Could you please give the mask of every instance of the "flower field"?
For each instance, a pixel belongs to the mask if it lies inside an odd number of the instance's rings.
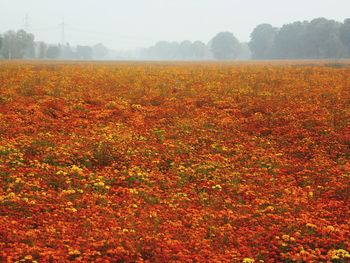
[[[295,63],[196,64],[166,63],[18,63],[0,63],[0,262],[256,262],[350,262],[350,65]]]

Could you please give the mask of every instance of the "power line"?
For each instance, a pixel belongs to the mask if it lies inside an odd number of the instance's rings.
[[[135,36],[126,35],[121,33],[111,32],[110,33],[97,31],[96,30],[77,28],[69,26],[67,29],[70,31],[74,31],[79,32],[83,34],[93,35],[98,36],[102,36],[110,38],[117,38],[123,40],[140,40],[144,42],[154,42],[154,40],[153,39]]]
[[[57,30],[61,30],[61,25],[57,26],[58,25],[52,25],[54,26],[40,27],[35,28],[31,27],[31,31],[50,31]]]
[[[81,35],[90,36],[97,39],[98,38],[118,39],[118,40],[123,42],[128,41],[141,41],[144,43],[154,43],[154,39],[149,38],[140,36],[134,36],[116,32],[102,32],[95,29],[81,28],[72,27],[67,25],[64,18],[63,18],[61,23],[57,25],[49,25],[45,27],[32,27],[30,23],[30,19],[27,13],[24,20],[24,28],[28,33],[29,29],[31,32],[48,31],[52,32],[58,30],[60,35],[59,39],[62,46],[65,46],[67,42],[67,33],[73,32],[77,32],[81,34]]]

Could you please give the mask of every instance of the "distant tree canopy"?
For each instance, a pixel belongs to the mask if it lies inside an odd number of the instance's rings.
[[[158,42],[153,46],[149,48],[142,50],[141,54],[141,58],[146,59],[163,60],[161,59],[170,60],[206,60],[211,58],[211,53],[207,45],[200,41],[196,41],[192,43],[191,41],[186,40],[180,43],[178,42],[172,42],[162,41]]]
[[[103,44],[99,43],[100,44],[97,44],[92,47],[93,53],[93,57],[96,58],[101,59],[106,57],[108,53],[108,49]]]
[[[211,41],[210,47],[213,54],[214,58],[221,60],[229,60],[236,59],[238,56],[240,52],[240,44],[236,37],[231,33],[229,32],[219,32]]]
[[[82,46],[78,45],[76,51],[76,55],[78,59],[82,59],[87,60],[92,59],[93,53],[93,49],[89,46]]]
[[[253,58],[256,59],[266,59],[274,57],[274,47],[276,35],[278,30],[271,25],[269,24],[261,24],[256,27],[251,34],[251,40],[249,44],[250,50],[251,48]]]
[[[50,45],[47,49],[46,53],[46,57],[50,59],[55,59],[59,58],[61,53],[61,49],[60,46],[58,46]]]
[[[347,52],[347,57],[350,57],[350,19],[346,19],[342,25],[341,25],[339,30],[340,34],[340,39],[345,47]]]
[[[97,44],[92,47],[88,46],[83,46],[71,47],[69,43],[62,45],[48,44],[42,41],[34,42],[34,35],[23,30],[14,31],[10,30],[1,35],[0,36],[0,58],[9,59],[62,59],[105,59],[111,51],[101,43]]]
[[[76,57],[76,55],[69,43],[66,43],[66,45],[60,46],[60,57],[66,59],[75,59]]]
[[[211,58],[211,54],[209,49],[207,45],[200,41],[196,41],[192,44],[193,52],[194,59],[198,60],[203,59],[207,59]]]
[[[255,59],[318,59],[341,58],[349,56],[350,50],[349,46],[350,40],[350,20],[345,20],[344,24],[324,18],[318,18],[311,21],[299,21],[284,25],[280,28],[275,28],[268,24],[258,25],[251,34],[251,40],[249,45]]]
[[[3,35],[1,51],[2,56],[7,59],[21,59],[25,57],[25,56],[29,58],[33,57],[34,55],[34,36],[35,35],[26,33],[24,30],[20,30],[16,32],[14,31],[8,31]]]
[[[306,27],[306,31],[305,38],[306,46],[305,51],[306,49],[307,54],[306,58],[339,58],[345,56],[345,48],[343,44],[340,39],[340,31],[341,23],[337,22],[333,20],[328,20],[324,18],[318,18],[311,21]]]
[[[101,43],[91,46],[72,46],[68,43],[64,45],[50,45],[43,42],[34,42],[34,35],[21,30],[15,31],[8,31],[0,35],[0,58],[9,59],[35,58],[42,59],[79,59],[83,60],[116,58],[131,59],[168,60],[208,60],[212,59],[223,60],[235,60],[259,59],[263,60],[272,59],[327,59],[350,58],[350,18],[345,19],[343,23],[321,17],[308,21],[298,21],[286,24],[279,28],[269,24],[261,24],[255,27],[250,36],[250,42],[241,44],[232,32],[220,32],[210,40],[208,44],[198,41],[192,42],[188,40],[178,42],[160,41],[148,48],[132,52],[119,52],[110,50]]]
[[[287,59],[300,58],[304,58],[307,54],[306,48],[306,44],[304,39],[306,34],[307,22],[294,22],[294,23],[283,25],[281,29],[276,33],[275,39],[273,45],[270,49],[270,56],[278,57]]]
[[[38,45],[37,58],[42,59],[44,59],[46,57],[47,47],[46,43],[44,42],[39,42]]]

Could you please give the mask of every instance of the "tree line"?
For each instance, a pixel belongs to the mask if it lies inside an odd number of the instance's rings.
[[[253,59],[319,59],[346,58],[350,58],[350,19],[347,19],[342,23],[324,18],[318,18],[311,21],[298,21],[284,25],[280,28],[276,28],[269,24],[263,24],[259,25],[253,30],[249,44]]]
[[[221,32],[207,44],[200,41],[196,41],[192,42],[188,40],[181,42],[173,42],[163,41],[157,42],[154,46],[141,50],[140,55],[140,59],[161,60],[201,60],[224,59],[230,60],[231,59],[239,59],[243,60],[250,59],[250,53],[248,45],[245,43],[240,43],[231,32]]]
[[[1,35],[0,36],[0,57],[11,60],[12,59],[83,59],[103,59],[109,52],[107,48],[102,44],[97,44],[91,47],[89,46],[84,46],[80,45],[73,47],[68,43],[64,45],[58,44],[56,45],[48,44],[42,41],[38,42],[34,42],[34,35],[23,30],[14,31],[10,30]]]
[[[250,36],[250,41],[247,43],[242,43],[230,32],[220,32],[207,43],[196,41],[192,42],[187,40],[182,42],[175,42],[161,41],[150,47],[142,49],[134,59],[161,60],[208,60],[215,59],[219,60],[274,59],[327,59],[350,58],[350,19],[346,19],[343,23],[323,18],[317,18],[310,21],[297,21],[292,23],[286,24],[279,28],[275,27],[270,24],[261,24],[255,27]],[[0,36],[0,57],[7,59],[103,59],[112,52],[102,44],[98,44],[91,47],[78,45],[72,48],[69,44],[61,45],[50,45],[44,42],[35,42],[33,34],[28,33],[23,30],[18,31],[8,31]]]
[[[324,18],[317,18],[310,21],[298,21],[284,25],[280,28],[275,27],[270,24],[261,24],[255,27],[251,34],[249,43],[242,43],[230,32],[220,32],[207,44],[197,41],[193,43],[186,41],[181,43],[171,42],[159,42],[155,45],[145,50],[143,55],[147,58],[164,59],[209,59],[214,58],[218,60],[257,59],[261,60],[268,59],[315,59],[350,58],[350,19],[347,19],[342,23]]]

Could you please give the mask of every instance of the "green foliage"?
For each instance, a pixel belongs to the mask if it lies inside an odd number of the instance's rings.
[[[50,59],[55,59],[59,57],[60,55],[60,48],[57,46],[49,46],[46,52],[46,57]]]
[[[347,18],[341,26],[339,30],[340,35],[340,39],[347,49],[348,52],[347,57],[350,57],[350,17],[348,20]]]
[[[269,24],[262,24],[257,26],[252,33],[249,45],[253,55],[253,58],[258,59],[318,59],[343,58],[349,56],[350,48],[350,19],[345,20],[343,24],[333,20],[329,20],[325,18],[317,18],[310,21],[297,21],[293,23],[283,25],[281,28],[275,28]]]
[[[240,44],[236,37],[233,34],[229,32],[220,32],[212,39],[211,44],[211,50],[215,58],[221,60],[228,60],[235,59],[238,57],[240,50]]]
[[[271,25],[269,24],[261,24],[256,27],[253,31],[251,35],[251,40],[249,44],[251,50],[253,55],[253,58],[258,59],[266,59],[274,57],[273,50],[274,52],[274,44],[276,35],[278,31],[278,30]]]
[[[24,30],[20,30],[16,32],[14,31],[8,31],[3,35],[1,53],[4,58],[9,59],[21,59],[25,57],[34,57],[34,35],[26,32]]]

